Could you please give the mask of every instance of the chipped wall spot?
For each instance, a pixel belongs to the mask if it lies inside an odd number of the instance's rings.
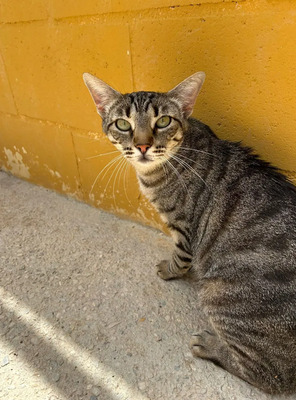
[[[11,173],[20,177],[26,178],[29,179],[30,177],[29,167],[24,164],[22,155],[17,151],[16,150],[14,154],[10,149],[4,148],[4,151],[7,158],[7,164],[8,168]],[[14,145],[14,149],[17,150],[15,146]]]
[[[89,199],[93,202],[95,201],[95,197],[94,194],[90,193],[89,195]]]
[[[71,190],[70,186],[65,184],[66,183],[62,183],[62,190],[65,192],[69,192]]]
[[[141,218],[145,220],[147,220],[147,218],[143,210],[139,208],[137,210],[137,214],[140,215]]]
[[[50,168],[47,164],[44,164],[44,165],[48,170],[50,174],[52,177],[56,177],[60,179],[61,179],[62,176],[61,175],[58,171],[55,171],[51,169]]]
[[[56,177],[60,179],[61,177],[60,173],[57,171],[51,170],[49,167],[49,170],[50,174],[54,177]]]
[[[54,171],[51,169],[45,164],[44,165],[48,170],[50,174],[50,175],[54,177],[55,175]]]

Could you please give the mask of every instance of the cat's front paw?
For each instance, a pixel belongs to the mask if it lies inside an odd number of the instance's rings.
[[[192,336],[190,344],[191,350],[194,356],[202,358],[211,359],[215,358],[216,354],[219,353],[219,341],[217,335],[213,332],[209,330],[204,330]]]
[[[178,275],[173,273],[169,271],[170,263],[170,261],[168,260],[162,260],[161,262],[156,265],[157,271],[157,275],[164,280],[167,280],[172,279],[177,277]]]

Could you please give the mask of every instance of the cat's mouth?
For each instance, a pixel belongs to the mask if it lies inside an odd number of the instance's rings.
[[[138,159],[138,162],[145,163],[147,163],[153,161],[146,156],[144,155],[142,156]]]
[[[138,160],[137,161],[141,163],[145,163],[150,162],[152,161],[150,157],[146,154],[141,154],[138,158]]]

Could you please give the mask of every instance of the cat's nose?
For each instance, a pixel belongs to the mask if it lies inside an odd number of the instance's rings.
[[[151,146],[147,144],[143,145],[136,145],[136,148],[138,148],[142,154],[145,154],[147,151]]]

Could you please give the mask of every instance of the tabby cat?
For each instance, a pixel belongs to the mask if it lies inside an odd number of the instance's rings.
[[[191,345],[193,355],[210,360],[257,387],[269,393],[288,393],[296,390],[296,188],[277,169],[253,154],[251,150],[239,144],[219,139],[208,126],[190,117],[197,96],[205,79],[204,72],[197,72],[166,93],[147,92],[141,91],[122,95],[102,81],[85,72],[84,79],[103,122],[103,129],[110,140],[135,168],[141,190],[156,208],[166,223],[174,239],[175,247],[171,260],[161,261],[157,266],[159,276],[164,280],[180,277],[194,266],[199,279],[199,297],[208,322],[208,328],[192,336]]]

